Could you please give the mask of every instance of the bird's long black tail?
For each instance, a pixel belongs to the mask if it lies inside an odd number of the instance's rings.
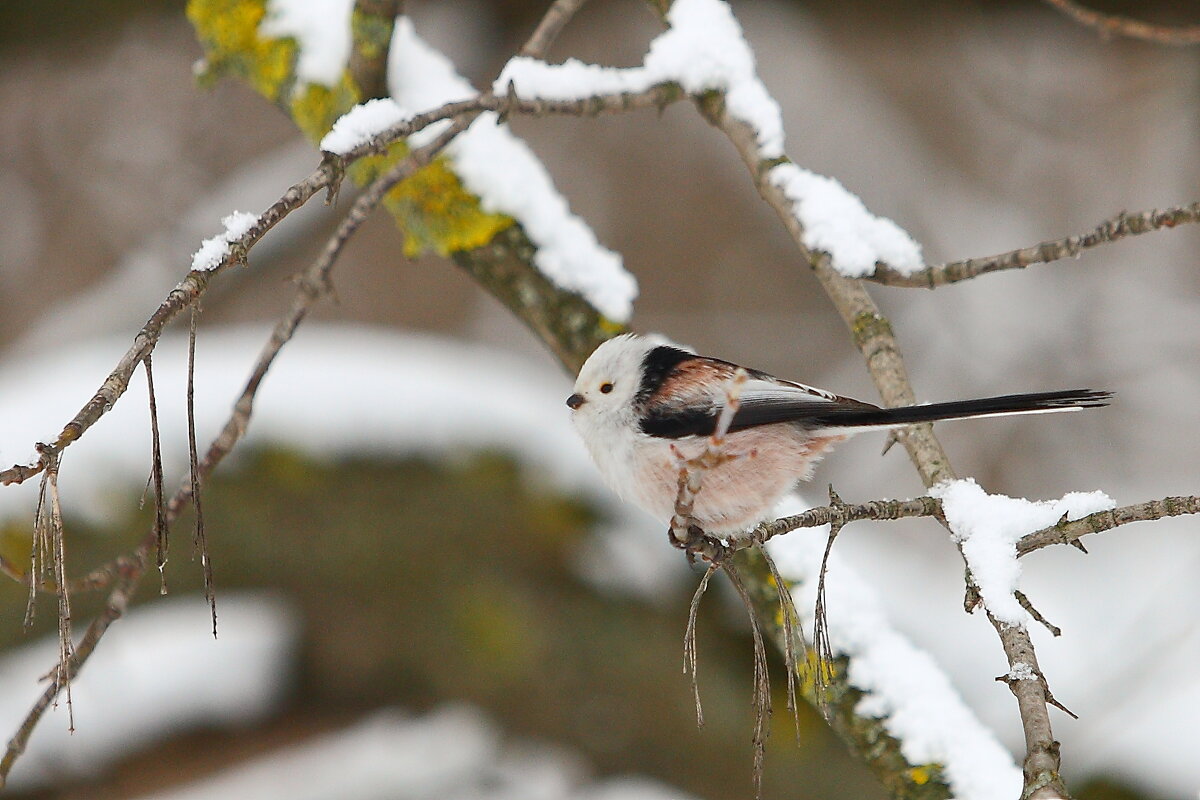
[[[813,420],[818,426],[834,428],[853,427],[889,427],[951,419],[1022,414],[1060,412],[1107,405],[1112,396],[1111,392],[1081,389],[1039,393],[1020,394],[893,408],[866,408],[850,406],[835,406],[814,416]]]

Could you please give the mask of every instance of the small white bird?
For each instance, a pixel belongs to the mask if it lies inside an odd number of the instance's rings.
[[[706,472],[691,515],[704,532],[719,537],[735,536],[770,518],[777,502],[800,480],[808,480],[815,464],[833,445],[856,433],[948,419],[1066,411],[1106,405],[1111,393],[1084,389],[997,397],[885,409],[798,383],[782,380],[760,371],[747,369],[748,377],[739,392],[740,404],[726,435],[726,451],[742,457],[723,461]],[[736,364],[692,353],[659,341],[627,333],[602,343],[583,364],[568,403],[574,424],[608,485],[619,495],[666,522],[674,515],[681,458],[690,459],[704,451],[726,401],[726,388],[739,368]]]

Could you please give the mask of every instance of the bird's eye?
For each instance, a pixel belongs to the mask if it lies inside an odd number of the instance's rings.
[[[607,394],[612,392],[614,388],[614,384],[610,382],[606,382],[601,384],[599,388],[601,393]]]

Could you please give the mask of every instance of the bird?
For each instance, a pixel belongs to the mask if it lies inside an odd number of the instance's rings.
[[[584,362],[567,402],[573,423],[605,482],[619,496],[668,523],[675,514],[682,463],[706,451],[726,403],[729,384],[743,369],[737,407],[724,438],[723,451],[731,455],[706,468],[690,514],[691,522],[710,537],[732,539],[771,518],[777,502],[800,482],[809,479],[817,462],[834,446],[857,433],[951,419],[1072,411],[1109,404],[1111,392],[1082,389],[1008,395],[967,400],[885,408],[715,358],[699,355],[659,337],[625,333],[601,343]]]

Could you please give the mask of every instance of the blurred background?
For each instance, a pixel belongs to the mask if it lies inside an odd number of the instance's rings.
[[[167,577],[174,598],[148,604],[160,623],[107,645],[125,656],[91,693],[121,692],[110,717],[76,693],[76,736],[47,747],[13,796],[91,798],[227,796],[247,774],[305,776],[282,797],[324,797],[319,780],[288,764],[302,746],[344,755],[381,740],[421,768],[461,750],[461,769],[374,797],[735,797],[750,795],[750,649],[741,612],[717,599],[704,607],[700,666],[708,727],[695,730],[689,685],[678,672],[687,601],[695,581],[654,527],[620,509],[591,483],[550,480],[523,427],[486,445],[366,447],[336,424],[324,439],[256,420],[262,434],[205,494],[219,590],[230,605],[228,627],[211,643],[182,524]],[[1200,176],[1199,51],[1099,37],[1039,3],[733,2],[765,82],[783,108],[791,158],[836,179],[922,242],[929,263],[995,253],[1085,231],[1117,213],[1196,202]],[[0,4],[0,266],[0,461],[21,462],[84,402],[226,212],[261,209],[316,164],[316,154],[282,113],[233,80],[203,92],[192,79],[199,50],[179,2],[7,2]],[[1129,239],[1070,260],[930,291],[872,288],[896,327],[920,401],[1089,385],[1118,393],[1111,409],[1063,418],[989,421],[939,430],[958,471],[994,492],[1040,499],[1099,487],[1123,504],[1196,491],[1200,425],[1199,229],[1182,228]],[[872,401],[876,395],[842,324],[724,139],[682,103],[661,114],[513,121],[602,244],[620,253],[641,287],[633,324],[739,362]],[[1185,731],[1200,711],[1197,523],[1184,517],[1092,536],[1091,555],[1048,551],[1026,560],[1025,591],[1065,636],[1036,639],[1054,694],[1082,719],[1054,718],[1071,784],[1083,798],[1193,796],[1200,783]],[[449,261],[403,258],[392,221],[378,214],[351,243],[334,275],[338,301],[320,306],[311,340],[358,325],[382,354],[304,424],[318,430],[366,393],[384,418],[407,376],[366,374],[473,363],[485,342],[535,374],[545,424],[566,429],[566,377],[537,342]],[[899,610],[900,626],[945,665],[977,712],[1016,751],[1021,734],[994,634],[984,620],[961,613],[962,562],[935,525],[855,526],[837,544]],[[313,202],[255,248],[249,268],[226,275],[205,299],[201,336],[241,330],[208,351],[213,382],[241,380],[263,334],[232,326],[272,323],[290,301],[289,277],[311,259],[349,202],[332,209]],[[68,504],[71,570],[82,573],[137,541],[149,517],[137,508],[148,466],[111,471],[121,441],[144,427],[144,402],[127,397],[132,417],[93,437],[89,503]],[[408,2],[417,29],[482,87],[528,34],[546,4],[519,0]],[[881,791],[811,714],[803,713],[798,750],[786,714],[776,713],[767,797],[882,797]],[[636,0],[592,0],[556,42],[550,57],[637,64],[660,25]],[[880,458],[881,439],[865,437],[845,445],[819,469],[817,486],[832,483],[848,502],[920,494],[920,484],[900,449]],[[36,632],[22,634],[23,589],[0,585],[0,640],[15,649],[0,671],[17,720],[55,656],[24,651],[53,626],[53,604],[42,606]],[[192,682],[234,665],[243,623],[250,662],[220,680],[225,687],[244,677],[246,700],[223,712]],[[4,500],[0,548],[27,556],[31,503]],[[1107,3],[1093,6],[1163,23],[1200,23],[1189,4]],[[456,341],[421,362],[389,362],[411,339],[403,330]],[[292,400],[333,379],[297,347]],[[618,556],[594,540],[616,528],[639,533]],[[161,669],[135,671],[157,637],[163,637]],[[212,391],[209,423],[215,431],[232,395]],[[112,719],[145,714],[120,748]],[[91,762],[79,755],[88,729],[108,743]],[[76,619],[95,611],[100,598],[78,598]],[[41,727],[66,728],[61,708]],[[148,688],[170,678],[162,700]]]

